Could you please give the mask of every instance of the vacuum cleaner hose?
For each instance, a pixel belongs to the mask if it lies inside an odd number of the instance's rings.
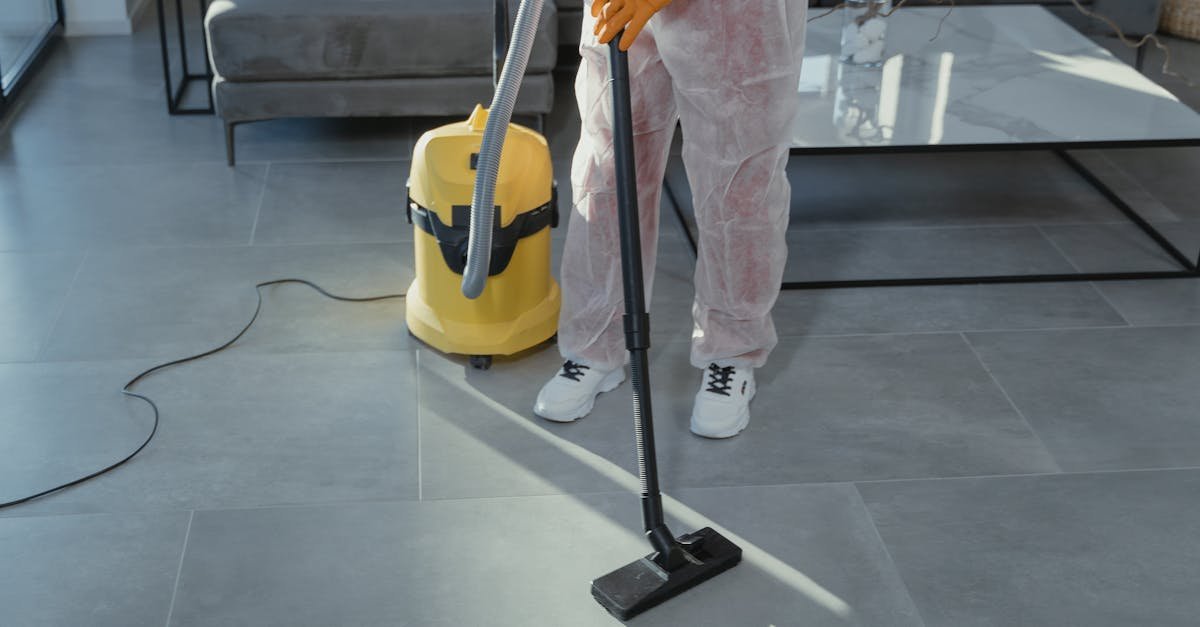
[[[528,60],[536,37],[544,0],[522,0],[517,16],[509,49],[490,108],[477,164],[477,172],[471,210],[467,261],[463,275],[462,292],[467,298],[476,299],[483,291],[489,272],[495,214],[494,207],[494,194],[502,150]]]

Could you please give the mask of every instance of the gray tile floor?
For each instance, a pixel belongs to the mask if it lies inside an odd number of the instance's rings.
[[[761,380],[750,428],[731,442],[690,437],[685,423],[698,375],[686,366],[691,263],[678,227],[665,211],[653,311],[656,321],[652,368],[667,511],[680,530],[715,523],[745,547],[744,565],[635,621],[647,625],[1041,625],[1195,625],[1200,520],[1200,281],[866,289],[784,293],[776,310],[781,342]],[[139,388],[159,401],[164,420],[153,444],[125,468],[75,489],[0,513],[0,624],[17,626],[368,625],[612,625],[589,595],[589,580],[641,554],[627,386],[600,399],[594,415],[574,425],[551,425],[530,415],[531,398],[559,360],[549,347],[480,372],[409,339],[400,301],[358,305],[326,301],[301,286],[270,288],[260,323],[230,352],[151,377]],[[359,295],[402,291],[412,278],[412,236],[399,211],[413,139],[437,120],[269,122],[243,128],[239,167],[226,169],[217,120],[165,115],[155,41],[144,30],[131,38],[74,39],[61,46],[0,129],[0,501],[64,481],[120,456],[147,431],[150,411],[117,392],[127,378],[157,361],[205,349],[233,333],[254,309],[254,282],[281,276],[309,277],[337,292]],[[808,158],[792,163],[795,199],[789,278],[833,278],[976,270],[981,272],[1163,267],[1164,259],[1055,158],[972,157]],[[1196,148],[1085,154],[1145,214],[1183,245],[1200,246]],[[566,75],[550,134],[559,171],[565,171],[577,125]],[[1180,43],[1179,67],[1200,74],[1195,45]],[[1167,81],[1192,103],[1197,92]]]

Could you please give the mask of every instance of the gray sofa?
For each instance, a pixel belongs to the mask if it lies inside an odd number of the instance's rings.
[[[235,163],[235,126],[248,122],[288,117],[437,116],[468,114],[476,103],[489,103],[492,95],[493,0],[213,0],[205,18],[211,64],[216,75],[212,86],[217,114],[224,120],[228,163]],[[559,43],[556,2],[547,2],[516,109],[517,115],[543,116],[553,108],[553,76]],[[583,6],[579,0],[558,0],[566,4]],[[516,0],[510,9],[515,20]]]
[[[580,38],[582,25],[583,9],[585,2],[590,5],[591,0],[557,0],[556,4],[559,18],[559,46],[577,47],[580,42]]]

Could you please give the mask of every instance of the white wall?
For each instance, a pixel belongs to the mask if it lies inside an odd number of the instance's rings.
[[[139,13],[148,7],[150,0],[63,0],[66,23],[66,36],[101,35],[113,35],[128,34],[132,32],[132,23]]]

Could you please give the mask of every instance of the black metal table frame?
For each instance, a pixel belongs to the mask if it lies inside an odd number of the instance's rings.
[[[1200,139],[1077,142],[1050,142],[1007,145],[993,144],[932,145],[926,146],[865,146],[791,149],[791,156],[942,153],[963,152],[1053,151],[1156,243],[1180,266],[1178,270],[1109,272],[1085,272],[1058,274],[988,275],[812,281],[784,281],[781,288],[785,290],[982,284],[1138,280],[1183,278],[1200,278],[1200,250],[1194,259],[1183,252],[1135,210],[1116,192],[1068,151],[1075,150],[1120,149],[1166,147],[1200,147]],[[684,232],[694,257],[697,253],[697,243],[682,211],[679,195],[667,176],[664,185],[675,214]]]
[[[178,82],[173,81],[171,69],[171,57],[167,34],[168,28],[164,9],[165,0],[156,0],[157,17],[164,75],[164,82],[169,113],[173,115],[182,114],[211,114],[215,111],[211,86],[214,75],[207,54],[207,34],[202,24],[200,30],[200,38],[205,51],[204,73],[192,72],[188,61],[187,30],[184,17],[183,0],[174,0],[178,45],[182,75]],[[184,95],[190,85],[198,81],[203,81],[207,99],[207,107],[183,107],[181,103]],[[201,17],[206,13],[208,0],[198,0]]]

